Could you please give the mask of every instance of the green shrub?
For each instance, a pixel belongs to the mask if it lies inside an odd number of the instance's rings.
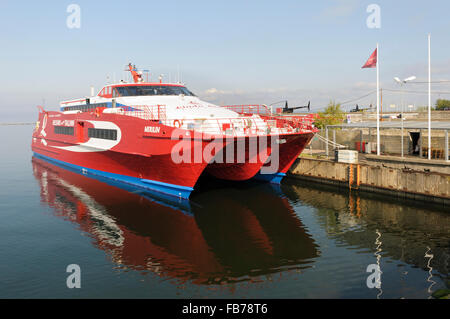
[[[343,110],[341,109],[341,105],[340,103],[336,104],[334,101],[330,101],[330,102],[327,107],[323,112],[318,112],[319,117],[314,123],[316,127],[320,129],[324,128],[328,125],[334,125],[339,124],[343,122],[345,118],[345,114]]]
[[[442,99],[438,99],[436,102],[436,110],[450,110],[450,100]]]

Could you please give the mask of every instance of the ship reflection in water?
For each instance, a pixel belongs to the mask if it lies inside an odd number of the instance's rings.
[[[95,246],[105,251],[115,264],[120,267],[142,271],[149,271],[163,278],[173,278],[198,284],[213,284],[257,280],[258,276],[297,270],[311,267],[319,253],[318,246],[305,229],[288,200],[273,186],[266,184],[253,185],[250,190],[243,191],[230,187],[219,189],[207,184],[188,201],[177,201],[129,188],[125,188],[81,175],[33,157],[33,172],[41,187],[41,200],[54,209],[54,214],[78,224],[81,230],[91,235]]]

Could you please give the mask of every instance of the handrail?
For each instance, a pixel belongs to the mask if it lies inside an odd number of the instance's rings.
[[[209,134],[234,135],[265,135],[269,133],[270,126],[261,118],[233,117],[231,118],[194,118],[172,119],[167,119],[162,123],[166,125],[184,129],[197,131]]]
[[[341,148],[348,148],[348,146],[342,145],[328,139],[324,137],[319,134],[317,134],[318,139],[322,141],[323,142],[330,144],[332,147],[340,149]]]
[[[265,105],[251,104],[247,104],[249,105],[231,105],[221,106],[223,107],[231,110],[241,114],[264,114],[268,115],[272,114],[271,110]]]
[[[123,110],[122,114],[127,116],[131,116],[141,118],[147,120],[162,120],[166,119],[166,105],[130,105],[128,106],[123,106],[119,108]]]
[[[315,131],[313,124],[314,118],[310,116],[279,116],[270,114],[266,115],[254,113],[241,113],[246,116],[241,116],[225,118],[195,118],[167,117],[165,105],[130,105],[121,107],[114,109],[108,109],[108,113],[113,113],[140,118],[146,120],[157,120],[165,125],[190,130],[194,130],[212,134],[235,135],[259,135],[296,133],[304,131]],[[257,107],[263,107],[267,111],[267,106],[253,105],[232,106],[235,107],[250,107],[259,112],[262,110]]]

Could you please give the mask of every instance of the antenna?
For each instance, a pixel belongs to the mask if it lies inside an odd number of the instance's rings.
[[[133,83],[138,83],[143,82],[143,76],[142,78],[143,71],[138,70],[136,66],[137,65],[132,65],[130,62],[127,66],[127,69],[124,71],[128,71],[130,72],[133,79]]]
[[[146,81],[148,84],[149,80],[149,74],[150,70],[146,69],[141,71],[144,72],[146,76]]]

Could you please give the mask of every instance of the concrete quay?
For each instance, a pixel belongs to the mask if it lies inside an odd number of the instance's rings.
[[[430,167],[430,164],[423,164],[416,160],[410,163],[407,159],[396,160],[396,158],[391,157],[383,159],[383,156],[367,159],[354,164],[341,163],[326,159],[319,159],[302,156],[292,166],[288,174],[289,178],[294,178],[326,184],[330,184],[356,191],[378,193],[396,197],[407,198],[424,202],[430,202],[444,206],[449,207],[450,203],[450,176],[449,172],[450,166],[448,162],[442,161],[435,167]]]

